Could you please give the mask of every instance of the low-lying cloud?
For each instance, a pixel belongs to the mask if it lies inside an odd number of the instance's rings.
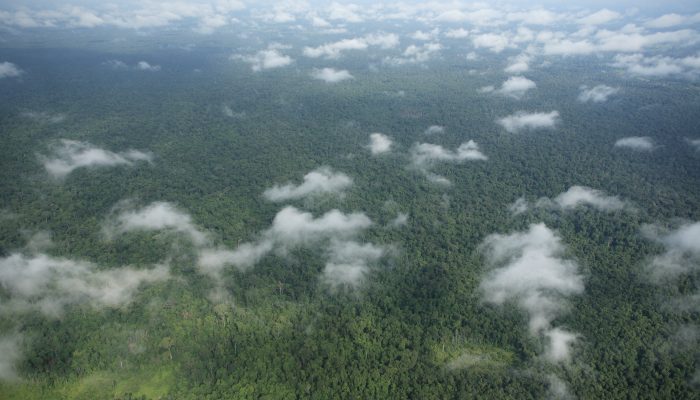
[[[292,64],[294,60],[290,57],[282,54],[279,50],[272,48],[268,48],[268,49],[260,51],[252,55],[232,55],[229,59],[236,60],[241,60],[249,64],[254,72],[270,69],[284,67]]]
[[[516,113],[499,119],[495,122],[500,125],[507,131],[511,133],[517,133],[523,131],[542,129],[553,129],[559,121],[559,115],[558,111],[529,113],[524,111],[520,111]]]
[[[393,142],[389,136],[379,133],[371,133],[370,136],[370,143],[368,147],[373,155],[377,155],[389,152],[391,149]]]
[[[493,92],[502,95],[510,97],[517,99],[521,99],[525,95],[527,91],[536,88],[536,84],[531,80],[524,77],[519,76],[515,76],[509,78],[501,84],[500,88],[496,89],[494,87]],[[491,90],[482,90],[485,92],[489,92]]]
[[[577,99],[581,102],[591,102],[596,103],[605,102],[611,96],[619,92],[619,88],[615,88],[605,85],[599,85],[589,88],[585,85],[580,87],[581,91]]]
[[[60,113],[53,114],[48,112],[27,111],[20,114],[23,117],[34,121],[51,124],[56,124],[62,122],[67,118],[66,114]]]
[[[311,77],[315,79],[322,80],[327,83],[336,83],[341,82],[347,80],[354,79],[353,75],[352,75],[346,70],[337,70],[333,68],[325,68],[321,69],[314,69],[311,74]]]
[[[2,62],[0,65],[0,79],[7,78],[17,77],[25,73],[21,69],[14,64],[9,62]]]
[[[653,258],[650,263],[651,273],[654,278],[658,280],[663,279],[676,279],[679,275],[700,269],[700,222],[688,222],[674,229],[670,230],[654,225],[645,225],[642,230],[645,236],[661,244],[665,247],[665,252]]]
[[[486,160],[489,158],[479,151],[479,145],[472,140],[463,143],[454,151],[446,149],[440,145],[425,143],[416,143],[411,150],[411,161],[414,166],[422,168],[429,166],[437,162],[456,162]]]
[[[344,52],[354,50],[358,51],[363,50],[367,50],[371,45],[383,49],[390,49],[398,46],[400,42],[398,35],[394,34],[380,33],[376,33],[361,37],[349,39],[345,39],[335,42],[327,43],[317,47],[305,47],[302,52],[306,57],[315,58],[337,59],[341,57]]]
[[[459,163],[467,161],[484,161],[489,158],[481,152],[477,143],[472,140],[463,143],[454,151],[446,149],[440,145],[425,143],[415,143],[410,152],[411,162],[411,166],[421,171],[431,182],[448,186],[451,182],[446,178],[431,172],[430,168],[437,163],[443,162],[452,163]]]
[[[122,165],[131,166],[138,162],[151,162],[153,157],[151,153],[132,149],[117,153],[96,147],[89,143],[65,139],[62,139],[59,144],[51,147],[51,154],[47,156],[42,154],[38,156],[47,172],[54,177],[59,179],[64,178],[74,170],[80,168],[105,167]]]
[[[279,211],[273,220],[271,227],[261,233],[258,240],[241,244],[232,250],[223,248],[206,249],[201,253],[198,264],[203,271],[212,275],[217,275],[221,269],[228,265],[232,265],[242,270],[252,267],[267,255],[273,252],[283,255],[293,248],[325,246],[327,262],[321,279],[333,287],[344,285],[356,286],[361,282],[371,263],[375,262],[384,255],[385,250],[373,244],[362,244],[356,241],[358,234],[371,226],[372,222],[364,213],[355,213],[345,214],[338,210],[332,210],[317,218],[310,213],[288,206]]]
[[[281,186],[277,184],[271,188],[264,191],[263,195],[268,201],[278,202],[299,199],[312,196],[331,194],[342,194],[345,189],[349,188],[352,184],[352,179],[343,173],[335,172],[328,167],[321,167],[304,175],[302,184],[296,185],[291,182]]]
[[[62,258],[57,258],[44,254],[33,254],[13,253],[0,259],[0,283],[9,297],[0,307],[1,313],[13,313],[37,310],[48,316],[55,317],[61,315],[66,306],[77,304],[89,304],[96,308],[105,306],[114,307],[129,303],[140,286],[145,283],[151,283],[169,279],[169,268],[163,264],[147,269],[138,269],[131,267],[124,267],[112,269],[101,269],[93,263]]]
[[[146,61],[138,61],[135,65],[131,66],[124,62],[120,60],[111,59],[103,63],[103,64],[113,69],[118,70],[134,70],[152,72],[158,72],[163,68],[159,65],[152,64]]]
[[[440,134],[445,132],[445,128],[443,126],[435,125],[430,125],[424,132],[424,134],[429,135],[436,134]]]
[[[584,186],[572,186],[565,192],[561,193],[552,199],[545,197],[539,199],[531,205],[526,199],[521,197],[509,206],[509,210],[515,215],[521,214],[527,211],[531,208],[543,208],[556,209],[564,211],[569,211],[584,206],[591,207],[604,212],[611,212],[621,210],[626,210],[633,211],[634,207],[629,202],[622,200],[617,196],[611,196],[600,190]]]
[[[655,146],[653,140],[649,137],[626,137],[620,139],[616,141],[614,145],[615,147],[626,148],[637,151],[650,151],[654,150]]]
[[[571,347],[577,335],[557,327],[552,327],[552,322],[559,316],[564,314],[568,307],[566,299],[571,296],[582,294],[584,290],[583,277],[579,274],[577,264],[572,260],[565,258],[566,248],[558,235],[543,224],[532,224],[527,231],[504,235],[500,234],[493,234],[487,237],[480,246],[485,255],[488,271],[480,285],[480,289],[486,302],[498,305],[514,302],[529,315],[529,330],[531,334],[547,340],[545,348],[545,357],[553,363],[569,361]]]
[[[108,238],[113,238],[115,235],[133,231],[158,231],[165,230],[175,232],[186,235],[195,245],[202,245],[208,242],[208,238],[205,232],[201,231],[193,222],[190,215],[180,210],[172,204],[167,202],[154,202],[142,208],[132,208],[130,204],[126,203],[117,206],[113,212],[114,216],[108,219],[103,228],[103,231]]]

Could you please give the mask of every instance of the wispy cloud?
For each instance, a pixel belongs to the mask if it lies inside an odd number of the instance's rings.
[[[130,66],[126,63],[120,60],[113,59],[104,62],[103,64],[113,69],[118,70],[132,70],[152,72],[157,72],[162,69],[160,65],[155,65],[143,60],[138,62],[132,66]]]
[[[602,9],[598,11],[581,18],[577,22],[583,25],[603,25],[621,18],[622,16],[620,13],[606,9]]]
[[[358,234],[372,225],[372,221],[362,213],[345,214],[337,210],[332,210],[317,218],[310,213],[304,212],[292,207],[284,207],[274,218],[271,227],[262,232],[258,240],[242,244],[232,250],[223,248],[213,249],[206,249],[200,254],[199,267],[211,274],[215,274],[228,264],[243,270],[254,265],[271,252],[284,255],[292,248],[324,246],[328,261],[323,273],[323,280],[333,286],[347,284],[353,287],[360,283],[370,264],[378,260],[384,253],[383,249],[371,244],[360,244],[355,239]]]
[[[693,56],[689,56],[682,58],[676,58],[665,56],[645,56],[638,53],[629,55],[619,55],[615,56],[612,66],[626,70],[628,74],[637,76],[648,77],[664,77],[674,75],[691,77],[700,75],[700,55]]]
[[[21,337],[17,334],[8,334],[10,335],[0,336],[0,381],[13,381],[18,379],[15,364],[21,359],[21,353],[20,349]]]
[[[539,112],[529,113],[524,111],[520,111],[516,113],[499,119],[496,122],[504,128],[507,132],[515,133],[527,130],[548,129],[554,128],[559,119],[559,114],[557,111],[545,112]]]
[[[25,73],[19,67],[14,64],[10,62],[2,62],[0,65],[0,79],[6,78],[17,77]]]
[[[646,26],[651,28],[658,29],[662,29],[669,28],[682,25],[686,25],[696,23],[700,23],[700,12],[693,15],[682,15],[675,13],[669,13],[650,20],[645,23]]]
[[[585,85],[580,87],[581,91],[577,99],[581,102],[592,102],[596,103],[605,102],[611,96],[619,92],[619,88],[615,88],[605,85],[599,85],[589,88]]]
[[[485,48],[495,53],[500,53],[507,48],[513,47],[508,37],[503,33],[482,33],[484,34],[472,35],[472,42],[475,48]]]
[[[381,133],[371,133],[370,136],[370,143],[368,146],[370,150],[373,155],[377,155],[389,152],[391,149],[393,142],[390,137]]]
[[[651,276],[656,280],[669,279],[676,279],[679,275],[700,269],[700,222],[689,222],[671,230],[665,229],[657,225],[645,225],[642,229],[643,234],[647,237],[661,244],[665,247],[665,252],[652,258],[650,265]]]
[[[420,45],[409,45],[403,52],[401,57],[387,57],[385,60],[386,63],[396,65],[422,63],[427,62],[442,49],[442,45],[437,42],[431,42]]]
[[[109,238],[113,238],[115,235],[133,231],[155,231],[166,230],[175,232],[186,235],[192,242],[198,245],[206,244],[208,240],[206,233],[197,228],[189,215],[172,204],[167,202],[154,202],[142,208],[135,208],[127,201],[116,206],[111,217],[106,222],[103,227],[104,234]]]
[[[251,65],[251,69],[256,72],[269,69],[285,67],[293,63],[293,59],[291,57],[284,55],[277,49],[269,48],[265,50],[262,50],[253,55],[242,55],[236,54],[231,56],[230,59],[235,60],[241,60]]]
[[[162,265],[147,269],[138,269],[131,267],[125,267],[110,269],[101,269],[93,263],[62,258],[57,258],[44,254],[13,253],[0,259],[0,281],[9,298],[0,306],[1,313],[13,313],[37,310],[49,316],[60,316],[65,307],[74,304],[89,304],[95,307],[116,307],[130,302],[137,290],[142,284],[162,281],[169,278],[169,267]]]
[[[306,197],[330,194],[342,194],[345,189],[349,188],[352,184],[352,179],[343,173],[335,172],[328,167],[321,167],[304,175],[302,184],[296,185],[291,182],[281,186],[277,184],[271,188],[264,191],[263,196],[268,200],[276,202],[298,199]]]
[[[424,134],[429,135],[436,134],[440,134],[445,132],[445,128],[443,126],[437,125],[430,125],[424,132]]]
[[[584,290],[583,277],[579,274],[577,265],[574,261],[564,258],[566,248],[557,234],[541,223],[531,225],[527,231],[514,233],[506,235],[494,234],[487,237],[480,247],[485,255],[488,272],[480,284],[480,290],[486,302],[499,305],[512,301],[529,314],[529,330],[532,335],[548,340],[544,356],[553,363],[564,362],[570,360],[570,349],[577,335],[557,327],[552,327],[553,320],[566,312],[567,306],[566,297],[582,294]]]
[[[517,99],[521,99],[526,93],[528,91],[536,88],[536,84],[532,80],[519,76],[515,76],[509,78],[501,84],[500,88],[491,90],[484,88],[480,91],[487,92],[493,91],[491,92]]]
[[[552,199],[545,197],[539,199],[531,205],[526,199],[521,197],[509,206],[509,210],[515,215],[523,213],[532,207],[543,208],[558,209],[564,211],[568,211],[585,206],[591,207],[604,212],[611,212],[621,210],[626,210],[633,211],[634,207],[627,201],[621,199],[617,196],[611,196],[600,190],[584,186],[572,186],[566,191],[558,195]]]
[[[311,74],[312,78],[322,80],[327,83],[336,83],[341,82],[346,80],[355,79],[347,70],[337,70],[333,68],[324,68],[322,69],[314,69]]]
[[[153,65],[145,61],[140,61],[136,64],[135,68],[139,70],[146,71],[156,72],[161,70],[161,66],[159,65]]]
[[[60,113],[53,114],[48,112],[27,111],[20,114],[22,117],[30,119],[39,122],[45,123],[54,124],[62,122],[66,119],[66,114]]]
[[[412,147],[410,155],[411,157],[411,166],[423,172],[428,179],[432,182],[445,185],[452,183],[445,177],[433,173],[429,170],[433,165],[440,162],[459,163],[466,161],[484,161],[489,158],[481,152],[477,143],[472,140],[463,143],[454,151],[446,149],[439,145],[424,143],[417,143]]]
[[[464,38],[468,37],[470,33],[469,31],[464,29],[465,28],[460,28],[456,29],[451,29],[446,32],[445,32],[444,36],[450,38],[455,38],[457,39]]]
[[[532,58],[526,54],[522,54],[510,59],[510,64],[503,70],[509,74],[518,74],[529,71],[529,64]]]
[[[51,147],[51,154],[47,156],[43,155],[37,155],[48,173],[57,178],[64,178],[74,170],[79,168],[100,167],[124,165],[130,166],[139,161],[147,162],[151,162],[153,157],[151,153],[144,152],[136,150],[129,150],[117,153],[99,148],[95,147],[89,143],[65,139],[62,139],[59,144]]]
[[[420,168],[425,168],[437,162],[458,162],[484,160],[489,159],[479,149],[478,144],[472,140],[461,144],[454,152],[439,145],[426,143],[415,144],[411,150],[411,160],[413,165]]]
[[[620,139],[616,141],[614,145],[615,147],[626,148],[637,151],[650,151],[654,150],[655,146],[653,140],[649,137],[626,137]]]
[[[366,50],[371,46],[375,46],[384,49],[389,49],[398,46],[400,41],[398,35],[391,33],[377,33],[350,39],[345,39],[338,41],[321,45],[317,47],[304,47],[303,54],[308,57],[313,58],[323,57],[327,59],[336,59],[341,57],[344,52],[354,50]]]

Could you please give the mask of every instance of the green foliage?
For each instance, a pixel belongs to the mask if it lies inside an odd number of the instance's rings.
[[[622,81],[625,99],[601,107],[575,102],[578,84],[602,78],[572,59],[531,75],[541,89],[528,100],[532,109],[558,109],[564,122],[555,130],[516,135],[501,133],[493,121],[522,107],[511,100],[480,95],[476,89],[490,82],[449,63],[431,66],[430,72],[412,67],[369,71],[364,62],[352,59],[358,79],[343,85],[324,85],[292,71],[251,74],[245,67],[220,61],[222,53],[197,50],[188,55],[164,51],[153,57],[177,66],[149,76],[110,70],[100,63],[117,55],[92,52],[47,50],[36,52],[3,49],[38,78],[0,93],[0,161],[0,256],[20,250],[33,232],[50,231],[55,245],[46,251],[54,256],[87,259],[107,269],[130,264],[138,267],[169,260],[174,279],[142,288],[131,303],[118,308],[95,309],[87,305],[70,306],[59,319],[32,313],[0,315],[0,329],[24,335],[23,356],[17,365],[22,381],[0,384],[0,399],[269,399],[474,398],[539,399],[546,396],[549,369],[537,361],[542,347],[526,332],[526,317],[514,307],[499,309],[483,304],[479,286],[484,270],[478,246],[489,233],[519,230],[541,220],[558,231],[587,278],[585,294],[571,300],[571,312],[556,322],[582,334],[576,349],[577,365],[561,369],[579,398],[693,398],[698,392],[691,382],[698,363],[696,348],[677,352],[668,344],[679,327],[698,322],[697,312],[675,312],[667,307],[668,291],[698,292],[698,277],[688,276],[676,289],[651,285],[642,272],[643,263],[660,249],[639,235],[641,225],[675,218],[700,219],[699,155],[685,143],[686,136],[697,136],[699,100],[696,83]],[[271,255],[250,271],[226,270],[218,283],[195,272],[193,246],[178,233],[130,233],[108,240],[102,231],[104,221],[118,201],[170,201],[183,208],[216,243],[230,247],[256,238],[282,206],[266,202],[260,194],[273,184],[296,180],[322,164],[351,175],[355,183],[345,197],[291,203],[317,215],[332,208],[366,212],[376,224],[362,238],[397,248],[397,252],[372,271],[362,288],[331,293],[318,279],[324,263],[315,249],[291,251],[287,257]],[[61,183],[49,178],[35,156],[59,138],[81,139],[116,151],[131,148],[153,151],[153,165],[76,170]],[[588,185],[631,200],[638,211],[604,214],[584,207],[567,214],[540,209],[514,218],[506,208],[518,197],[552,197],[573,185]],[[436,142],[452,148],[469,139],[475,139],[489,158],[489,162],[439,165],[433,170],[453,181],[450,188],[435,186],[410,167],[407,153],[414,142]],[[618,151],[611,146],[618,137],[652,133],[662,146],[649,154]],[[373,158],[365,148],[370,132],[381,131],[396,139],[396,152]],[[65,111],[68,120],[55,126],[19,116],[26,109]],[[399,211],[411,216],[406,228],[386,228]],[[423,129],[438,122],[448,128],[441,136],[424,137]],[[231,297],[223,303],[209,300],[216,284]],[[232,119],[221,114],[222,103],[242,114]],[[404,98],[385,94],[405,89]],[[643,111],[653,102],[654,113]]]

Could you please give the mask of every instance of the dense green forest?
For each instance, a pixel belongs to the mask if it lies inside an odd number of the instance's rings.
[[[0,399],[466,399],[538,399],[542,398],[679,399],[700,397],[699,271],[700,167],[700,86],[695,76],[640,77],[627,74],[610,55],[541,59],[523,74],[537,86],[518,96],[500,95],[498,85],[510,78],[504,69],[521,51],[482,52],[472,61],[464,57],[472,49],[453,40],[438,56],[419,63],[388,63],[381,48],[325,59],[303,57],[303,49],[350,36],[303,36],[293,26],[255,30],[257,41],[241,35],[200,36],[196,45],[183,49],[181,31],[144,36],[128,33],[126,42],[108,41],[111,31],[57,34],[45,43],[32,36],[0,43],[0,58],[23,68],[20,76],[0,79],[0,354]],[[247,60],[230,54],[251,54],[275,41],[291,46],[292,65],[255,71]],[[504,118],[526,112],[555,111],[551,124],[509,131]],[[615,87],[605,102],[579,100],[583,85]],[[313,78],[322,66],[349,70],[353,77],[336,83]],[[615,143],[623,137],[651,137],[653,148],[629,148]],[[338,187],[302,183],[314,171],[330,181],[342,180]],[[391,141],[390,148],[374,151],[369,135],[378,132]],[[511,281],[515,268],[527,264],[533,267]],[[367,23],[361,34],[390,29]],[[696,54],[686,47],[678,57]]]

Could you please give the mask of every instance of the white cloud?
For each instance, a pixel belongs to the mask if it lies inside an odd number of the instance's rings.
[[[649,137],[626,137],[616,141],[614,145],[616,147],[627,148],[638,151],[650,151],[654,150],[655,146],[653,140]]]
[[[495,94],[496,93],[518,99],[522,98],[528,90],[536,88],[536,84],[532,80],[519,76],[514,76],[516,77],[511,77],[504,81],[499,89],[495,90]]]
[[[633,211],[634,207],[626,201],[621,200],[618,196],[609,196],[603,191],[583,186],[572,186],[566,191],[558,195],[553,199],[542,197],[534,203],[533,207],[558,209],[564,211],[572,210],[582,206],[588,206],[604,212],[609,212],[627,209]],[[526,212],[531,206],[525,198],[521,197],[509,206],[509,210],[515,215]]]
[[[568,386],[564,381],[552,373],[548,375],[549,391],[549,398],[553,400],[575,400],[576,397],[572,395]]]
[[[59,145],[51,147],[52,153],[50,156],[38,155],[39,158],[48,173],[57,178],[64,178],[77,168],[125,165],[130,166],[139,161],[151,162],[152,158],[151,154],[132,149],[122,152],[116,153],[96,147],[86,142],[82,142],[64,139],[62,139]]]
[[[645,225],[642,229],[643,234],[649,238],[665,246],[665,252],[652,258],[650,265],[652,277],[657,280],[672,278],[677,278],[679,275],[700,269],[700,222],[694,222],[690,223],[686,223],[670,231],[654,225]]]
[[[23,117],[36,121],[44,123],[54,124],[62,122],[66,119],[66,114],[60,113],[53,114],[46,112],[27,111],[20,114]]]
[[[346,22],[355,23],[359,23],[364,21],[364,19],[360,14],[361,9],[359,5],[353,4],[343,4],[334,2],[327,7],[328,18],[332,20],[341,20]]]
[[[269,69],[284,67],[290,65],[294,60],[290,57],[282,54],[279,50],[269,48],[265,50],[262,50],[253,55],[244,56],[242,55],[232,55],[230,58],[234,60],[241,60],[251,65],[251,69],[256,72]]]
[[[609,196],[602,191],[583,186],[572,186],[567,191],[560,194],[554,198],[554,203],[560,208],[564,210],[577,208],[582,205],[587,205],[602,211],[610,211],[621,210],[628,207],[627,203],[621,200],[616,196]]]
[[[448,150],[439,145],[425,143],[415,144],[411,150],[411,155],[412,165],[419,168],[426,168],[436,162],[458,162],[484,160],[488,159],[479,149],[478,144],[472,140],[461,144],[455,151]]]
[[[553,320],[564,313],[567,307],[566,298],[583,293],[584,289],[583,278],[579,273],[576,263],[563,257],[566,249],[558,235],[543,224],[532,224],[527,231],[507,235],[495,234],[489,235],[480,246],[484,253],[489,271],[480,284],[480,289],[485,300],[489,303],[501,305],[512,301],[528,313],[530,334],[548,339],[544,357],[553,362],[568,361],[571,345],[577,335],[551,326]]]
[[[125,70],[130,68],[127,64],[120,60],[118,60],[112,59],[114,60],[109,60],[104,62],[103,65],[105,65],[113,69],[118,70]]]
[[[263,232],[257,241],[241,244],[235,250],[219,249],[208,249],[201,253],[198,265],[207,273],[215,275],[226,265],[233,265],[240,269],[245,269],[254,265],[268,253],[275,251],[284,255],[290,248],[301,247],[308,247],[331,241],[344,242],[350,241],[362,231],[371,226],[372,221],[362,213],[345,214],[337,210],[332,210],[317,218],[313,217],[312,213],[303,212],[294,207],[288,206],[279,211],[273,220],[272,226]]]
[[[490,8],[481,8],[467,11],[458,9],[448,9],[443,11],[434,18],[436,21],[445,22],[468,22],[477,26],[491,26],[504,24],[505,16],[502,11]]]
[[[140,209],[132,209],[128,203],[117,206],[114,211],[116,215],[108,220],[103,227],[103,232],[109,237],[119,234],[132,231],[152,231],[167,230],[185,234],[194,243],[198,245],[205,245],[208,241],[207,235],[196,227],[191,218],[190,215],[180,210],[171,203],[163,202],[154,202]]]
[[[647,57],[640,54],[633,54],[629,55],[619,55],[615,56],[613,66],[616,67],[626,69],[629,74],[634,75],[648,77],[663,77],[671,75],[680,75],[697,76],[700,72],[700,56],[689,56],[682,58],[676,58],[660,56],[655,56]]]
[[[465,28],[460,28],[456,29],[453,29],[449,30],[445,33],[445,37],[452,38],[464,38],[468,37],[470,33],[469,31],[464,29]]]
[[[410,37],[411,38],[415,40],[422,41],[431,41],[437,39],[439,32],[440,32],[438,28],[434,28],[433,30],[426,32],[419,30],[411,34]]]
[[[308,57],[315,58],[324,57],[330,59],[338,59],[344,51],[353,50],[364,50],[368,48],[368,43],[364,40],[360,38],[356,38],[352,39],[344,39],[337,42],[325,44],[314,48],[310,47],[304,47],[303,54]]]
[[[408,224],[409,217],[410,216],[406,213],[399,212],[395,218],[389,223],[389,226],[394,228],[404,226]]]
[[[337,70],[333,68],[324,68],[322,69],[314,69],[310,75],[315,79],[322,80],[327,83],[336,83],[341,82],[346,80],[355,79],[347,70]]]
[[[358,286],[363,280],[369,269],[370,264],[375,263],[385,255],[385,249],[370,243],[362,244],[352,241],[332,241],[330,247],[328,257],[330,261],[325,266],[322,277],[323,281],[328,284],[333,288],[348,285],[354,287]]]
[[[689,144],[695,148],[696,150],[700,150],[700,139],[687,139],[688,144]]]
[[[404,51],[401,57],[386,58],[386,62],[396,65],[420,63],[426,62],[432,58],[432,56],[442,49],[442,45],[437,42],[431,42],[419,46],[415,45],[409,45]]]
[[[509,74],[516,74],[528,71],[529,69],[529,62],[531,61],[531,57],[526,54],[522,54],[516,57],[515,57],[510,60],[510,64],[503,70]]]
[[[424,132],[424,134],[429,135],[435,134],[439,134],[444,133],[445,129],[443,126],[435,125],[431,125],[433,126],[429,126]]]
[[[298,199],[311,196],[316,196],[326,194],[342,194],[344,190],[352,185],[352,179],[343,173],[335,172],[331,169],[327,167],[321,167],[306,174],[303,178],[303,182],[298,185],[292,183],[288,183],[282,186],[276,185],[264,191],[263,196],[268,200],[276,202]]]
[[[19,253],[14,253],[0,259],[0,282],[10,298],[0,306],[0,312],[11,313],[37,310],[49,316],[59,316],[67,305],[85,303],[97,307],[116,307],[130,302],[137,289],[144,283],[163,281],[169,278],[169,268],[163,265],[148,269],[138,269],[127,267],[112,269],[102,269],[89,262],[52,257],[44,254],[27,255]]]
[[[578,97],[579,102],[592,102],[596,103],[603,102],[607,101],[608,97],[615,94],[619,92],[619,88],[615,88],[605,85],[598,85],[591,88],[584,86],[580,87],[581,92]]]
[[[674,13],[669,13],[656,18],[646,22],[645,25],[648,27],[656,29],[661,29],[700,22],[700,13],[692,15],[682,15]]]
[[[520,111],[516,113],[497,120],[496,122],[504,128],[507,132],[516,133],[524,130],[547,129],[553,129],[558,122],[559,118],[559,114],[557,111],[528,113],[523,111]]]
[[[500,53],[505,49],[511,46],[509,39],[506,35],[502,33],[498,34],[494,33],[483,33],[485,34],[472,35],[472,41],[475,48],[485,48],[495,53]]]
[[[25,73],[21,69],[14,64],[9,62],[2,62],[0,65],[0,79],[12,77],[17,77]]]
[[[161,66],[157,65],[152,65],[145,61],[139,61],[136,65],[135,69],[146,71],[156,72],[161,70]]]
[[[103,64],[113,69],[118,70],[133,70],[153,72],[157,72],[161,70],[161,65],[153,65],[145,61],[140,61],[131,67],[126,63],[120,60],[113,59],[105,62]]]
[[[383,134],[379,133],[371,133],[370,136],[370,143],[368,147],[373,155],[376,155],[389,152],[393,143],[391,139],[387,136]]]
[[[529,208],[529,204],[525,198],[524,197],[520,197],[513,203],[508,206],[508,210],[514,215],[518,215],[526,212]]]
[[[513,12],[507,14],[506,18],[508,21],[519,22],[528,25],[551,25],[561,20],[562,16],[554,12],[541,8],[539,9],[534,9],[525,11]]]
[[[389,49],[398,46],[400,42],[398,35],[390,33],[381,33],[370,34],[359,38],[345,39],[335,42],[327,43],[317,47],[305,47],[302,52],[306,57],[315,58],[323,57],[327,59],[336,59],[341,57],[343,52],[353,50],[366,50],[371,46],[375,46],[384,49]]]
[[[553,55],[584,55],[605,52],[630,53],[640,52],[653,47],[664,45],[672,45],[687,46],[697,43],[700,39],[700,34],[694,30],[688,29],[664,32],[647,33],[634,25],[629,25],[617,31],[599,30],[590,38],[584,39],[575,38],[571,39],[562,34],[538,34],[538,41],[544,43],[543,50],[544,54]]]
[[[15,367],[15,364],[20,360],[21,356],[20,346],[21,338],[18,334],[11,334],[4,336],[0,336],[0,381],[13,381],[18,378]]]
[[[579,24],[586,25],[602,25],[618,19],[622,17],[622,15],[614,11],[607,9],[602,9],[598,11],[585,17],[581,18],[577,21]]]
[[[549,341],[545,351],[545,357],[552,363],[561,363],[570,361],[571,355],[571,347],[575,342],[579,335],[559,328],[553,328],[545,333],[545,335]]]

